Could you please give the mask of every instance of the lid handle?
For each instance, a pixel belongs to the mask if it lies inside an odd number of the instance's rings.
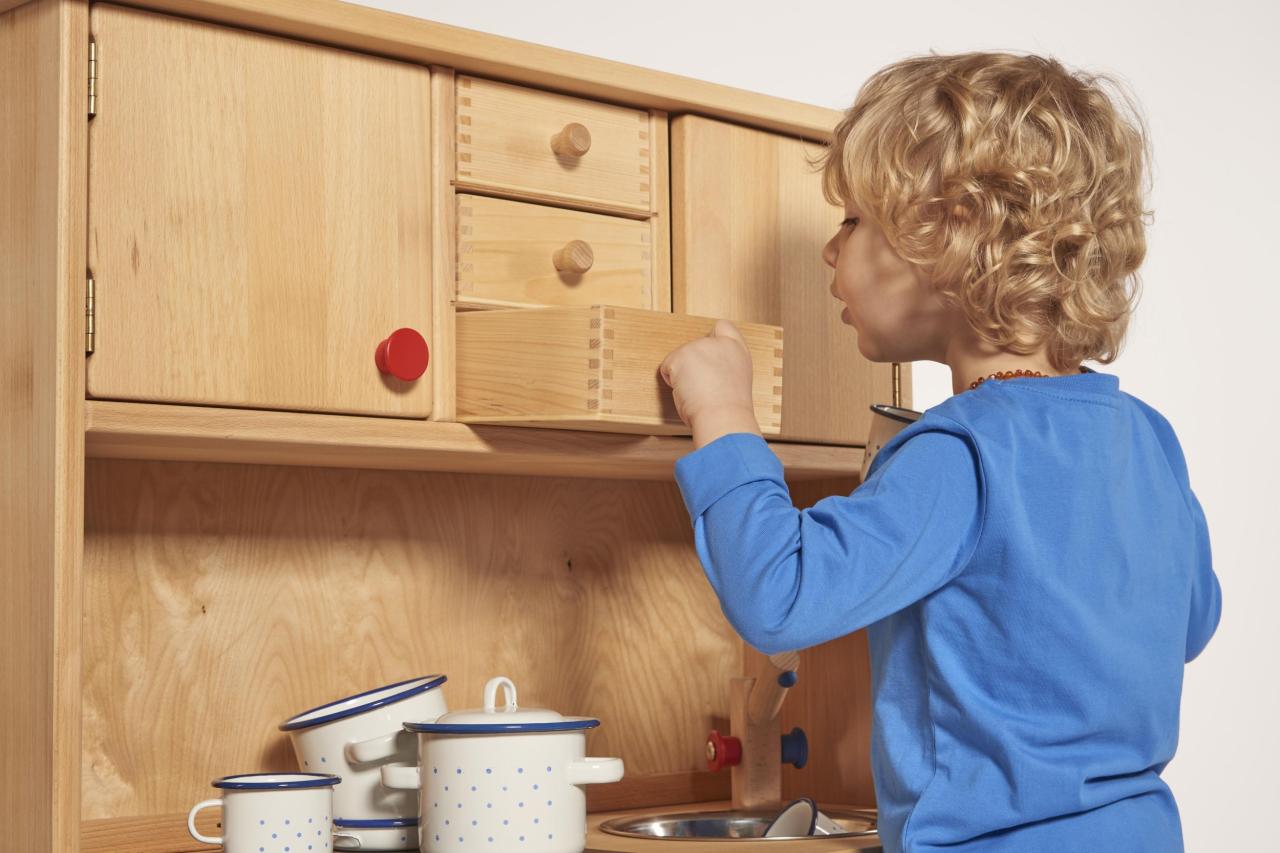
[[[507,702],[503,710],[508,712],[517,710],[517,694],[515,686],[509,678],[504,676],[499,676],[490,679],[486,684],[484,692],[484,710],[490,714],[496,711],[495,703],[497,691],[500,686],[504,688]]]

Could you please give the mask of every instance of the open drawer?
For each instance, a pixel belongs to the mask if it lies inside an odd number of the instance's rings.
[[[715,319],[616,306],[566,306],[509,310],[460,312],[457,316],[457,421],[472,423],[490,423],[647,434],[688,435],[690,431],[677,414],[672,394],[657,370],[668,353],[680,345],[710,332]],[[778,435],[782,414],[782,329],[773,325],[738,323],[753,361],[753,397],[757,420],[764,436]]]

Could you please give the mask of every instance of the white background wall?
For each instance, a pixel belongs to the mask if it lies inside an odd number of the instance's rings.
[[[1276,613],[1280,589],[1280,523],[1277,365],[1270,357],[1280,332],[1280,277],[1275,270],[1280,201],[1276,151],[1280,151],[1280,66],[1277,57],[1278,5],[1261,2],[1172,3],[1083,0],[1068,3],[919,0],[909,3],[648,0],[644,3],[500,0],[357,0],[375,7],[838,109],[850,104],[858,87],[876,69],[908,54],[986,49],[1047,53],[1074,67],[1117,74],[1140,101],[1148,120],[1155,152],[1153,210],[1142,295],[1126,346],[1116,363],[1091,367],[1120,376],[1121,388],[1153,405],[1170,419],[1185,448],[1192,485],[1205,510],[1224,601],[1223,622],[1205,652],[1186,668],[1179,748],[1164,775],[1179,801],[1188,853],[1280,849],[1280,775],[1280,622]],[[914,363],[915,409],[933,406],[951,393],[950,372],[943,364]]]

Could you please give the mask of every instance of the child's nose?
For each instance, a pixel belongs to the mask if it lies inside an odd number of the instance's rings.
[[[836,237],[832,237],[824,246],[822,252],[822,257],[825,263],[834,269],[836,267],[838,258],[838,252],[836,248]]]

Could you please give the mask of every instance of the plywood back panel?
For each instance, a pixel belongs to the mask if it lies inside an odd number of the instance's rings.
[[[444,693],[452,709],[477,707],[486,678],[504,673],[516,680],[522,704],[599,717],[603,725],[588,734],[588,754],[623,756],[629,779],[703,771],[705,734],[727,711],[729,678],[741,671],[742,646],[723,616],[693,552],[687,512],[673,483],[90,459],[86,483],[83,819],[179,813],[210,792],[209,781],[226,773],[295,768],[291,747],[276,725],[296,711],[385,683],[439,670],[449,676]]]

